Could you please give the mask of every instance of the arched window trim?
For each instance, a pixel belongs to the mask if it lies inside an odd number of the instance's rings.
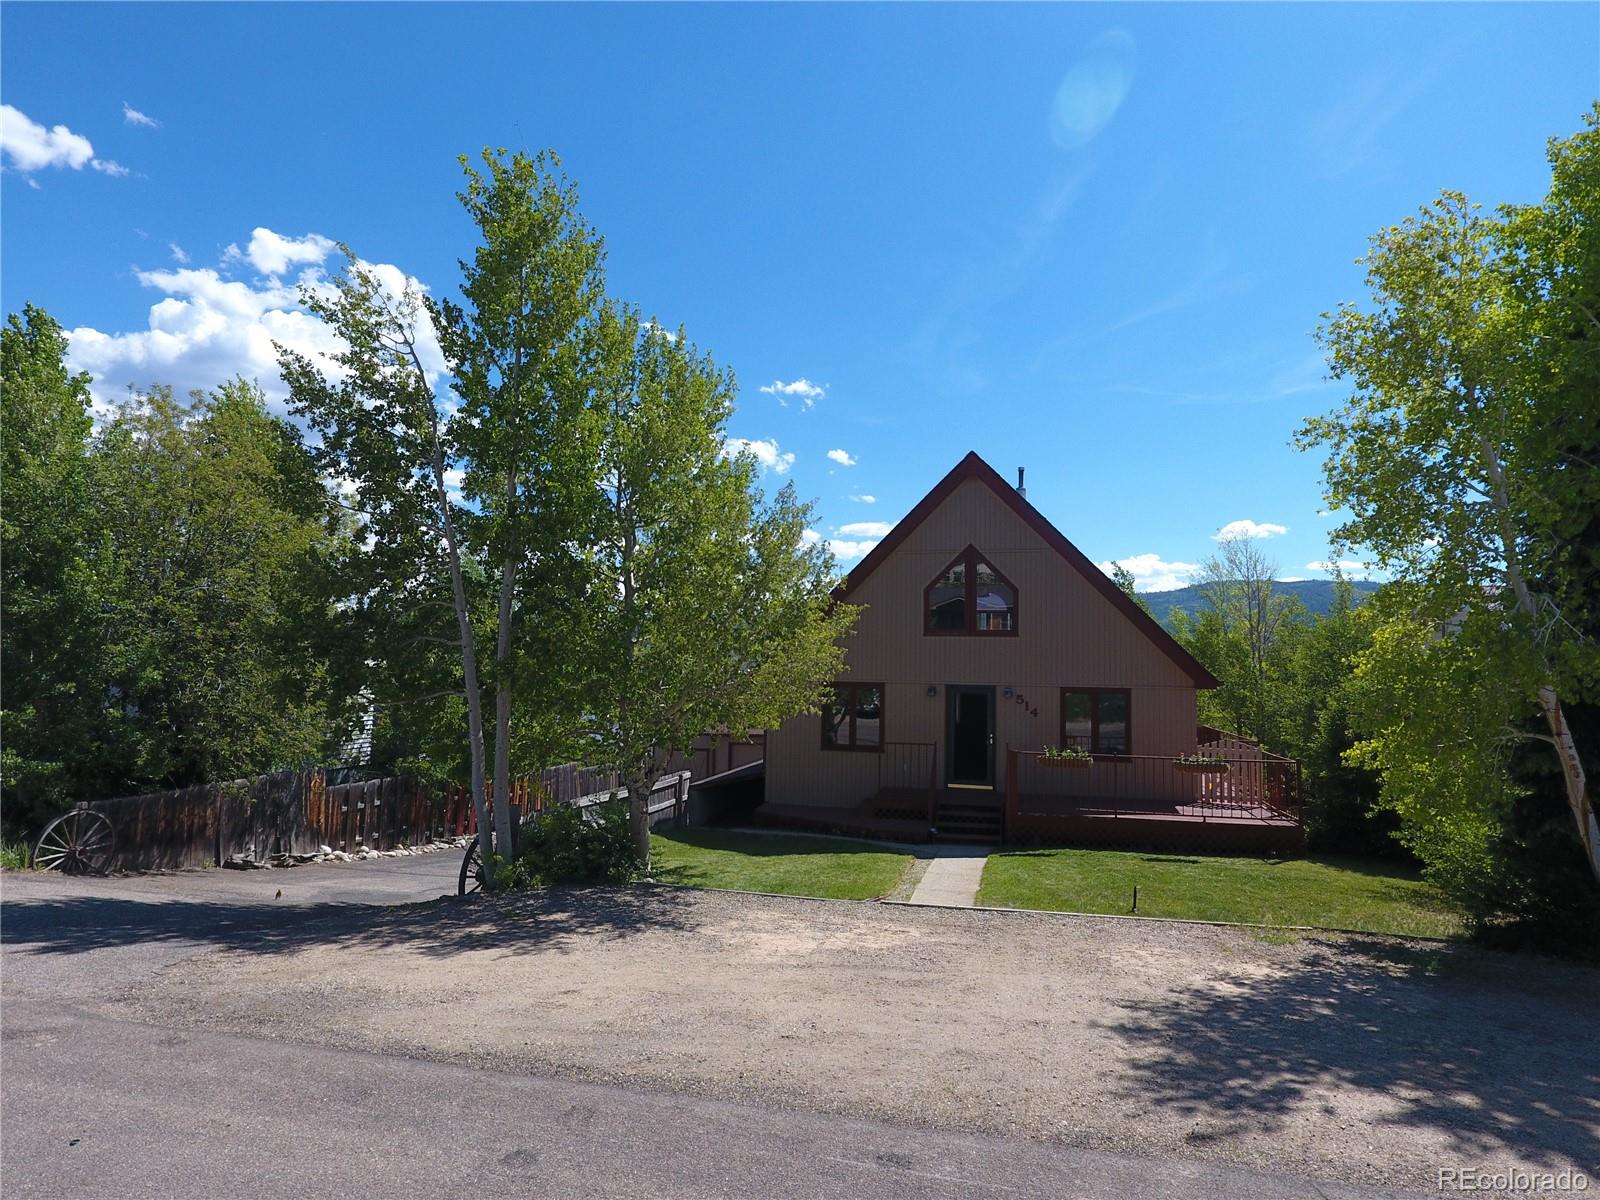
[[[923,590],[924,636],[949,637],[1013,637],[1018,635],[1020,628],[1020,589],[990,560],[970,544],[947,564]],[[1013,600],[1011,629],[978,629],[977,596],[977,568],[980,563],[988,567],[999,581],[1011,589]],[[958,565],[965,566],[964,628],[957,630],[944,630],[932,628],[931,593],[945,574]]]

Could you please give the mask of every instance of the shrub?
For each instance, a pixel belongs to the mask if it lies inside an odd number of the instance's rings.
[[[520,832],[517,859],[502,869],[504,886],[525,887],[556,883],[622,883],[634,877],[641,865],[634,853],[625,802],[611,800],[585,810],[566,806],[548,809],[524,823]]]
[[[31,853],[29,845],[25,842],[19,841],[14,843],[0,843],[0,869],[13,870],[26,870],[31,864]]]

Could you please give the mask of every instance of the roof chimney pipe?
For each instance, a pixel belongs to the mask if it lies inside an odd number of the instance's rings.
[[[1016,489],[1019,495],[1025,498],[1026,494],[1024,483],[1025,468],[1019,466],[1017,474],[1017,485]]]

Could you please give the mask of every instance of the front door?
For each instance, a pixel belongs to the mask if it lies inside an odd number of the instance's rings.
[[[947,686],[948,706],[947,737],[947,779],[950,784],[981,787],[993,785],[995,696],[993,687],[959,686]]]

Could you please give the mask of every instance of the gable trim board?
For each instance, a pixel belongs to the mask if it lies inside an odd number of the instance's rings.
[[[890,532],[848,575],[835,591],[834,598],[845,602],[960,485],[972,479],[984,484],[1064,560],[1120,611],[1140,632],[1193,681],[1197,688],[1212,689],[1222,684],[1086,556],[973,450],[967,454]]]

